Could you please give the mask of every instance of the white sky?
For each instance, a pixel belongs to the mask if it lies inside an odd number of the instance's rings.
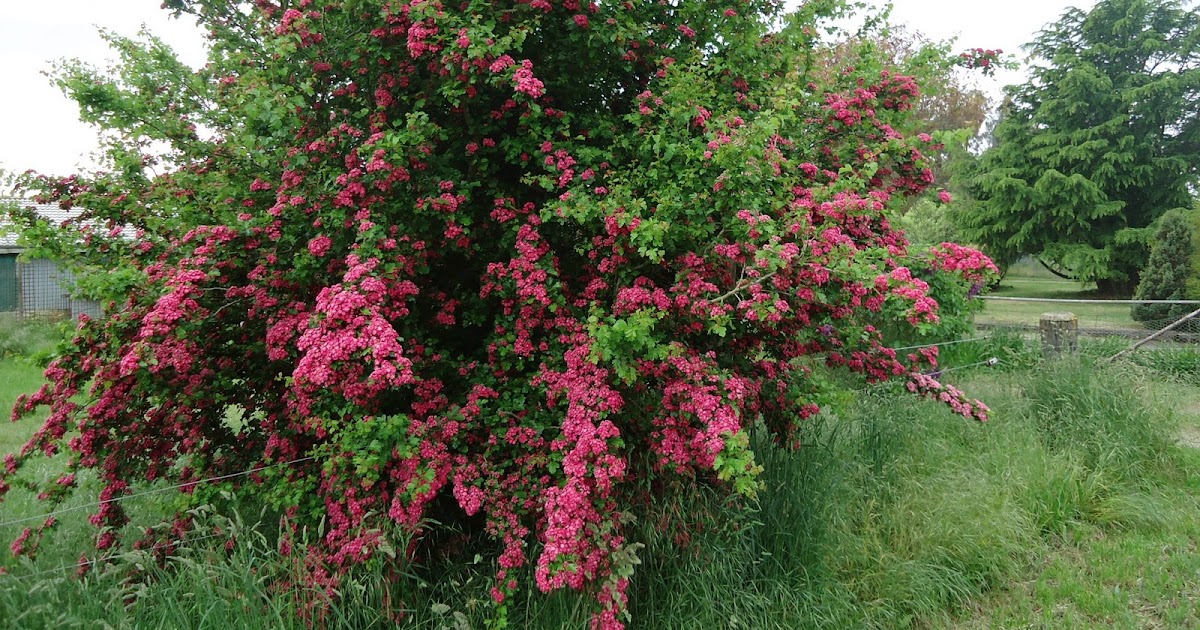
[[[98,149],[94,128],[78,121],[78,108],[42,73],[50,68],[51,61],[63,58],[78,58],[104,68],[114,56],[97,33],[97,27],[104,27],[123,35],[135,35],[143,25],[174,47],[184,61],[194,66],[202,65],[205,59],[202,34],[192,21],[169,19],[169,13],[161,9],[161,0],[0,0],[0,168],[14,173],[31,169],[50,174],[70,174],[79,166],[94,168],[95,162],[88,156]]]
[[[1024,62],[1025,54],[1021,47],[1030,42],[1045,25],[1055,21],[1070,7],[1089,10],[1097,0],[1008,0],[998,3],[979,0],[893,0],[892,22],[904,24],[934,40],[956,39],[954,51],[978,47],[990,49],[1000,49],[1017,61]],[[999,97],[1003,85],[1020,83],[1025,80],[1024,71],[1000,70],[992,78],[980,80],[980,86],[994,97]],[[883,0],[871,0],[877,6],[883,6]]]
[[[54,59],[77,57],[103,67],[112,56],[96,32],[97,25],[125,35],[134,35],[143,24],[177,50],[185,62],[197,66],[204,62],[202,35],[191,21],[169,19],[159,0],[0,0],[0,168],[13,173],[31,169],[50,174],[67,174],[79,168],[95,167],[90,155],[98,149],[93,128],[77,121],[78,109],[42,74]],[[893,20],[934,39],[958,38],[956,49],[972,47],[999,48],[1014,54],[1044,25],[1056,19],[1069,6],[1091,7],[1095,0],[1008,0],[999,4],[977,0],[894,0]],[[1000,85],[1022,81],[1021,73],[1003,72],[982,85],[990,92],[999,94]]]

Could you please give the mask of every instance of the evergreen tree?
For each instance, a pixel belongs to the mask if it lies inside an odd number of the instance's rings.
[[[1187,298],[1187,283],[1192,274],[1191,260],[1194,249],[1190,223],[1182,212],[1173,211],[1164,215],[1160,220],[1154,236],[1154,243],[1147,266],[1142,271],[1141,280],[1134,298],[1141,300],[1183,300]],[[1185,304],[1137,304],[1132,307],[1131,317],[1149,327],[1159,328],[1191,312],[1194,308]]]
[[[996,142],[969,171],[966,181],[979,204],[959,216],[971,239],[992,251],[1035,255],[1065,275],[1083,281],[1095,281],[1103,293],[1131,293],[1149,253],[1150,226],[1168,209],[1187,206],[1200,162],[1200,16],[1193,3],[1170,0],[1102,0],[1089,12],[1071,8],[1059,21],[1046,27],[1029,47],[1036,61],[1029,82],[1009,90],[1010,101],[995,131]]]
[[[1187,282],[1186,295],[1189,300],[1195,300],[1200,299],[1200,197],[1193,200],[1191,211],[1186,215],[1191,232],[1193,245],[1190,260],[1192,272],[1189,276]]]

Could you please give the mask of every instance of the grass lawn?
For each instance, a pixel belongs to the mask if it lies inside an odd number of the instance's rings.
[[[8,418],[18,395],[35,393],[45,381],[41,368],[19,359],[0,359],[0,413],[4,419],[0,421],[0,455],[17,452],[41,425],[46,415],[43,408],[17,422],[10,422]],[[94,536],[96,530],[84,521],[85,511],[79,510],[72,517],[63,521],[60,541],[68,541],[68,545],[52,544],[39,560],[38,569],[53,565],[69,564],[79,557],[81,549],[78,545]],[[34,498],[31,493],[14,485],[14,489],[4,496],[0,506],[0,523],[42,514],[46,511],[46,505]],[[0,526],[0,550],[0,567],[16,571],[22,562],[8,553],[8,545],[26,527],[37,527],[43,521],[35,520]],[[64,463],[60,460],[42,460],[35,461],[30,470],[32,477],[38,480],[49,480],[61,475]],[[93,500],[82,495],[68,500],[63,507],[81,504]],[[0,576],[0,584],[7,578]]]
[[[41,369],[17,360],[0,360],[0,455],[13,452],[19,449],[38,426],[44,414],[24,419],[17,423],[8,422],[9,414],[17,397],[22,394],[30,394],[36,391],[44,381]]]
[[[955,384],[992,405],[995,413],[989,424],[968,423],[942,406],[880,387],[841,400],[807,424],[800,451],[782,451],[756,435],[754,445],[768,489],[751,505],[731,505],[720,493],[694,488],[648,509],[630,526],[629,538],[644,545],[630,594],[631,628],[832,628],[976,630],[986,628],[1200,628],[1200,351],[1147,352],[1141,365],[1040,364],[1037,349],[1013,337],[953,347],[945,358],[947,365],[972,363],[969,352],[1005,358],[997,372],[954,372]],[[87,551],[91,532],[82,511],[66,518],[45,556],[32,563],[0,557],[11,576],[0,575],[0,620],[18,620],[21,628],[84,627],[301,628],[293,592],[271,588],[271,576],[289,578],[290,566],[265,539],[244,534],[230,552],[220,544],[179,551],[185,558],[141,587],[125,583],[121,568],[79,582],[58,569]],[[360,575],[321,627],[392,628],[385,603],[403,597],[406,628],[483,628],[493,565],[469,560],[428,573],[426,568]],[[547,596],[526,588],[509,602],[510,628],[585,628],[587,602],[568,592]],[[39,385],[39,371],[23,363],[1,361],[0,405]],[[38,513],[44,507],[16,489],[0,505],[0,522]],[[36,428],[36,422],[0,425],[0,445],[10,450]],[[689,517],[669,531],[657,526],[665,514]],[[5,542],[20,530],[0,527]]]
[[[1069,311],[1078,316],[1080,328],[1109,329],[1142,329],[1141,325],[1130,318],[1130,304],[1084,304],[1017,302],[989,300],[983,312],[976,316],[976,322],[982,324],[1037,325],[1042,313]],[[1095,299],[1095,284],[1082,284],[1054,276],[1034,263],[1024,263],[1011,269],[999,287],[991,292],[990,296],[1054,299]]]

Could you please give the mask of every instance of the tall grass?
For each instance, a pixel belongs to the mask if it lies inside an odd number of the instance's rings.
[[[0,313],[0,358],[22,358],[43,366],[55,354],[57,347],[67,336],[70,322],[54,322],[33,318],[26,318],[10,313]]]
[[[661,501],[636,513],[629,533],[641,561],[630,592],[631,628],[899,628],[953,625],[986,594],[1000,592],[1030,575],[1048,553],[1099,532],[1176,530],[1197,516],[1175,500],[1196,475],[1186,472],[1195,463],[1172,439],[1177,419],[1166,400],[1154,396],[1156,374],[1142,365],[1095,366],[1088,359],[1043,365],[1021,337],[998,337],[981,344],[960,344],[944,354],[944,365],[967,365],[995,355],[1004,362],[990,373],[959,371],[947,376],[995,409],[992,421],[983,425],[971,423],[937,405],[885,388],[868,389],[836,413],[824,412],[805,424],[800,449],[780,449],[757,429],[752,437],[767,487],[756,502],[731,501],[719,490],[684,483],[663,485]],[[23,580],[0,576],[0,619],[20,619],[23,627],[304,627],[294,613],[304,594],[277,587],[294,575],[261,528],[245,524],[233,550],[201,543],[179,552],[180,559],[138,587],[122,581],[119,569],[78,581],[55,575]],[[381,561],[349,579],[318,627],[391,628],[398,613],[409,628],[482,628],[492,610],[486,593],[495,567],[473,557],[471,544],[454,563],[429,562],[396,572]],[[589,600],[574,594],[522,592],[508,603],[510,628],[585,628]],[[47,568],[39,563],[9,567],[17,575]],[[0,521],[12,513],[7,502],[0,505]]]
[[[280,566],[280,559],[258,531],[223,518],[224,530],[238,533],[240,542],[228,552],[220,545],[200,543],[180,546],[172,551],[170,569],[164,569],[146,552],[130,552],[111,558],[111,563],[99,564],[83,578],[76,580],[74,570],[41,569],[40,573],[31,567],[13,571],[15,577],[0,578],[0,618],[12,628],[223,628],[272,629],[298,626],[292,599],[272,588],[269,580],[277,575],[271,568]]]

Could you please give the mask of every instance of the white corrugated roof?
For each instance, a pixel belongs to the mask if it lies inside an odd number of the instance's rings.
[[[64,209],[57,204],[37,203],[31,200],[16,198],[0,198],[0,247],[11,248],[17,247],[18,232],[7,218],[6,207],[15,205],[24,208],[31,208],[37,213],[48,220],[51,224],[57,226],[70,219],[77,217],[82,213],[82,209],[75,207],[69,209]],[[125,227],[122,231],[125,238],[134,238],[134,232],[133,228]]]

